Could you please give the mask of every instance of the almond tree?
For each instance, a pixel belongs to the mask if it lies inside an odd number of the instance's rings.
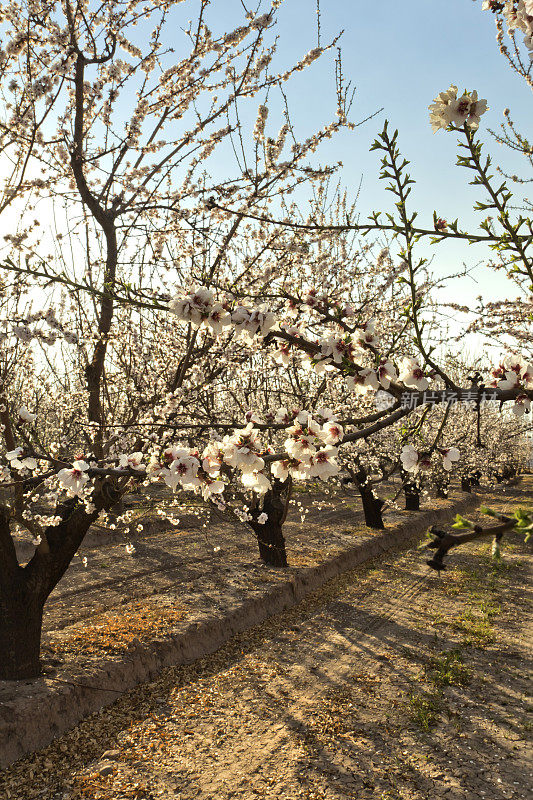
[[[86,391],[75,383],[73,389],[84,403],[72,442],[39,441],[46,422],[27,436],[17,423],[34,424],[33,412],[18,409],[11,396],[18,379],[10,368],[2,371],[2,424],[7,457],[4,485],[8,495],[0,514],[0,678],[21,678],[38,674],[42,610],[46,599],[64,573],[92,522],[145,476],[137,454],[116,458],[117,432],[107,426],[117,398],[109,393],[111,341],[118,336],[116,308],[134,293],[138,307],[160,307],[165,285],[165,249],[169,243],[194,276],[200,252],[216,253],[195,279],[208,286],[245,217],[225,221],[205,203],[212,193],[231,195],[248,210],[324,172],[308,167],[308,159],[322,140],[346,122],[338,119],[281,157],[288,131],[286,124],[268,147],[267,162],[247,161],[221,179],[210,179],[205,170],[213,152],[227,154],[242,135],[241,103],[275,88],[316,60],[327,48],[317,47],[280,73],[271,68],[276,43],[266,43],[279,0],[262,14],[249,14],[236,29],[214,36],[207,26],[208,0],[201,0],[195,21],[185,30],[186,45],[177,58],[168,42],[168,32],[179,28],[179,0],[86,2],[32,2],[1,7],[9,54],[35,64],[40,54],[44,68],[23,70],[4,58],[2,78],[18,99],[12,131],[15,146],[30,151],[49,109],[38,158],[44,177],[32,182],[28,211],[44,198],[66,205],[68,224],[77,222],[81,234],[70,273],[58,275],[41,253],[48,242],[14,238],[15,253],[5,266],[44,283],[58,282],[76,291],[90,290],[93,302],[80,308],[81,328],[76,345],[84,370]],[[170,486],[195,478],[195,459],[172,447],[159,464]],[[19,566],[11,534],[14,522],[30,531],[37,547],[27,566]],[[170,385],[179,388],[188,362],[196,355],[197,331],[190,325],[186,348],[174,366]],[[10,326],[7,342],[36,338],[34,315]],[[130,260],[145,249],[143,243],[151,245],[151,264],[136,264],[132,288]],[[268,108],[260,103],[254,141],[262,143]],[[207,496],[218,493],[219,483],[204,473],[204,490]],[[50,513],[40,514],[31,506],[37,495],[48,502]],[[24,158],[11,184],[23,188]],[[9,64],[22,88],[9,83]],[[151,284],[146,291],[138,288],[146,276]],[[57,495],[57,479],[64,495]]]
[[[14,389],[22,384],[12,369],[4,370],[1,414],[6,451],[2,487],[8,498],[0,507],[0,678],[32,677],[38,673],[42,607],[98,515],[112,508],[124,494],[156,480],[172,490],[193,491],[224,510],[229,484],[256,493],[257,502],[240,511],[258,530],[263,558],[283,565],[282,521],[286,510],[281,497],[291,480],[328,479],[341,473],[340,453],[397,428],[427,406],[446,408],[434,436],[420,449],[401,443],[393,456],[409,471],[439,458],[445,471],[456,455],[441,444],[452,396],[460,402],[482,388],[464,388],[440,361],[430,332],[424,260],[416,259],[415,244],[422,235],[494,244],[525,281],[531,276],[531,234],[524,219],[511,220],[507,188],[494,188],[475,135],[484,106],[474,93],[459,95],[454,87],[440,94],[432,108],[432,124],[461,133],[463,163],[487,192],[501,231],[482,224],[480,233],[465,232],[436,218],[431,230],[415,226],[416,216],[407,207],[411,182],[397,140],[386,126],[373,148],[382,152],[383,177],[396,197],[396,212],[383,219],[377,212],[365,224],[355,224],[351,218],[335,226],[319,220],[293,221],[284,198],[303,182],[329,174],[331,170],[309,168],[308,158],[345,120],[341,103],[337,122],[285,152],[290,126],[286,119],[276,137],[267,135],[268,106],[264,101],[256,118],[251,157],[240,120],[240,103],[278,85],[321,55],[320,47],[282,74],[271,74],[271,50],[263,44],[278,2],[267,15],[250,17],[234,31],[213,37],[205,24],[208,2],[202,2],[196,24],[187,30],[190,47],[178,62],[166,50],[164,33],[178,3],[134,0],[126,6],[117,0],[93,7],[90,3],[49,3],[38,6],[46,25],[35,27],[65,92],[55,100],[55,129],[39,157],[52,178],[40,191],[67,200],[70,221],[77,213],[83,233],[69,274],[51,267],[37,247],[28,264],[13,258],[6,266],[35,280],[60,284],[77,292],[79,330],[72,332],[64,316],[31,314],[26,319],[8,321],[7,347],[16,339],[30,347],[41,324],[51,324],[65,342],[72,340],[85,380],[71,380],[67,405],[75,398],[77,418],[69,421],[71,435],[60,437],[27,403],[18,404]],[[399,316],[379,325],[345,296],[350,275],[319,298],[314,279],[323,280],[328,262],[309,275],[311,285],[303,297],[288,285],[293,276],[291,253],[300,252],[309,238],[335,237],[347,231],[385,233],[400,242],[400,274],[393,277],[407,297]],[[390,396],[386,409],[371,408],[369,400],[358,416],[345,419],[306,402],[296,413],[271,408],[274,417],[256,422],[254,408],[237,420],[245,380],[233,394],[234,405],[225,410],[212,389],[229,377],[231,358],[220,373],[208,360],[233,346],[232,355],[255,368],[270,347],[276,350],[276,371],[296,352],[333,397],[381,388]],[[121,323],[127,323],[128,344],[142,314],[167,315],[164,335],[171,346],[172,324],[180,329],[174,363],[161,346],[153,374],[156,391],[138,377],[144,357],[146,327],[139,323],[135,346],[144,355],[128,362]],[[512,403],[517,415],[527,411],[533,396],[533,365],[510,352],[497,367],[491,391],[496,403]],[[241,161],[237,176],[212,179],[206,174],[211,153],[218,152],[224,158],[232,141]],[[35,556],[23,567],[18,563],[11,533],[13,524],[22,525],[34,537]],[[276,272],[262,275],[258,265],[266,251],[271,263],[280,246],[281,277]],[[28,17],[18,5],[9,19],[16,32],[28,29]],[[153,25],[142,46],[130,35],[137,21]],[[134,97],[132,113],[122,120],[118,96]],[[47,356],[61,386],[61,352]],[[193,375],[208,377],[204,394],[192,389]],[[157,351],[156,328],[149,332],[146,346]],[[63,410],[49,416],[58,427],[68,415]],[[268,543],[258,527],[272,521]],[[143,400],[131,402],[138,382]],[[250,250],[241,264],[231,256]],[[263,368],[266,381],[273,370],[271,361]],[[359,478],[365,492],[368,475]],[[151,248],[149,263],[142,256]]]

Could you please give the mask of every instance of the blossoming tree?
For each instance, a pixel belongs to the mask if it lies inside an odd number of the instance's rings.
[[[497,233],[485,224],[474,234],[435,217],[432,229],[419,229],[408,206],[411,181],[398,148],[398,136],[385,128],[372,147],[382,152],[382,174],[396,198],[396,214],[373,214],[367,224],[291,219],[286,196],[310,180],[320,182],[332,169],[313,169],[308,160],[320,143],[347,122],[340,94],[338,119],[287,153],[288,117],[275,137],[267,135],[268,105],[261,101],[249,150],[240,116],[242,102],[272,90],[320,56],[324,48],[314,48],[293,67],[272,73],[273,46],[264,43],[279,1],[264,15],[250,15],[233,31],[213,36],[206,23],[209,2],[202,0],[195,24],[186,27],[187,50],[179,60],[170,57],[165,33],[178,1],[133,0],[127,6],[114,0],[101,5],[67,0],[10,7],[5,24],[25,57],[39,45],[52,78],[38,89],[54,103],[42,148],[33,152],[48,180],[31,186],[32,197],[64,197],[69,221],[80,226],[71,272],[55,270],[38,242],[22,259],[19,239],[5,268],[34,284],[57,284],[75,292],[62,312],[17,308],[3,324],[0,419],[4,441],[0,514],[0,679],[38,675],[42,613],[47,597],[65,572],[91,524],[129,492],[153,482],[196,494],[224,509],[232,490],[247,493],[245,505],[231,505],[256,531],[263,559],[280,566],[286,564],[282,530],[291,480],[330,479],[352,464],[363,498],[368,495],[368,469],[356,443],[378,441],[383,431],[394,431],[392,466],[410,473],[432,458],[446,471],[459,460],[458,448],[443,437],[452,400],[477,398],[486,387],[463,387],[438,359],[428,325],[427,269],[414,250],[420,236],[490,243],[507,256],[520,280],[531,280],[530,229],[524,219],[511,220],[507,187],[493,188],[475,131],[486,105],[473,92],[460,95],[454,86],[438,96],[430,111],[433,127],[456,130],[463,137],[461,162],[487,191],[501,228]],[[311,240],[338,239],[348,232],[386,234],[400,242],[396,268],[382,257],[376,286],[401,300],[400,313],[374,313],[369,297],[349,297],[350,271],[325,291],[315,284],[325,279],[330,251],[306,276],[301,263]],[[495,368],[491,390],[494,401],[511,404],[516,417],[528,413],[533,395],[533,365],[512,351]],[[399,427],[429,405],[446,409],[428,445],[419,449],[403,438]],[[8,353],[18,346],[35,377],[48,373],[51,392],[30,390]],[[208,178],[209,159],[215,151],[224,158],[231,148],[237,150],[238,172],[221,180]],[[26,566],[19,565],[11,532],[17,524],[31,535],[36,551]],[[264,384],[252,382],[253,370],[270,384],[261,408],[256,408]],[[152,26],[140,45],[134,28],[139,19]],[[377,389],[387,393],[387,403],[376,410],[372,400]],[[119,97],[128,97],[132,110],[125,116]],[[37,341],[53,348],[35,356]],[[296,406],[283,404],[293,393],[300,399]],[[303,391],[300,377],[304,366],[309,376]],[[23,96],[34,102],[27,78]]]

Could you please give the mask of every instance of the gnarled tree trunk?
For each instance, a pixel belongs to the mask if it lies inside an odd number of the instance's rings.
[[[86,513],[84,505],[75,498],[68,501],[58,508],[58,514],[63,518],[59,525],[48,527],[31,560],[23,567],[19,565],[10,531],[10,510],[0,506],[0,680],[13,680],[33,678],[40,674],[40,663],[39,659],[43,610],[48,597],[66,571],[92,523],[97,518],[99,510],[106,510],[120,499],[120,493],[109,485],[102,485],[93,499],[96,510],[90,514]]]
[[[283,530],[290,489],[290,481],[283,482],[275,479],[272,482],[272,489],[266,492],[261,505],[250,510],[253,518],[249,523],[257,537],[260,557],[268,566],[279,567],[284,567],[288,566]],[[267,519],[262,525],[258,520],[262,513],[267,515]]]
[[[365,520],[365,524],[369,527],[376,529],[384,529],[384,524],[382,516],[382,510],[384,503],[382,499],[375,496],[371,487],[367,482],[368,473],[362,466],[354,476],[356,485],[361,497]]]

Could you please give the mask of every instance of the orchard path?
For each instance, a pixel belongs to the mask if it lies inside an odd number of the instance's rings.
[[[394,554],[333,580],[298,606],[231,640],[220,651],[191,665],[166,670],[161,679],[126,694],[114,705],[94,715],[49,747],[0,773],[0,796],[20,800],[155,800],[212,800],[270,798],[420,800],[441,797],[451,800],[495,800],[526,798],[533,781],[526,702],[531,638],[529,549],[513,534],[504,548],[504,562],[496,568],[490,560],[490,544],[475,543],[454,554],[448,571],[440,577],[426,569],[423,555],[415,550]],[[499,509],[531,499],[531,477],[499,499]]]
[[[189,502],[172,512],[176,525],[156,515],[155,509],[163,507],[168,499],[162,494],[140,504],[134,499],[131,506],[135,514],[132,524],[112,530],[103,526],[94,526],[62,579],[47,602],[44,619],[45,643],[49,638],[49,634],[98,615],[129,602],[177,591],[177,586],[182,586],[184,595],[205,583],[226,576],[228,563],[233,565],[236,573],[245,574],[260,567],[256,538],[249,526],[232,520],[208,506]],[[354,494],[332,495],[305,492],[295,495],[284,530],[289,558],[294,566],[322,560],[326,554],[334,554],[351,545],[357,530],[368,535],[358,497]],[[20,561],[25,562],[33,553],[33,548],[20,536],[17,546]],[[387,526],[404,521],[407,515],[388,509],[385,517]],[[130,556],[124,547],[132,542],[136,551]],[[431,500],[425,506],[439,505],[440,500]],[[140,533],[135,529],[140,522],[144,527]]]

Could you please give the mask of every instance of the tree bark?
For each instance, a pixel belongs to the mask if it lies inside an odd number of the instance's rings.
[[[359,485],[358,488],[362,501],[365,523],[368,527],[376,529],[384,529],[385,527],[382,516],[382,508],[384,504],[383,500],[374,496],[372,490],[364,486]]]
[[[288,567],[283,527],[285,516],[285,509],[284,494],[290,490],[285,483],[275,479],[272,483],[272,489],[267,491],[263,499],[262,507],[251,510],[253,518],[249,523],[257,536],[260,557],[267,565],[275,567]],[[264,524],[258,523],[258,518],[263,513],[267,514],[268,518]]]
[[[405,510],[414,511],[420,511],[420,493],[418,487],[413,483],[408,482],[404,485],[405,505]]]
[[[476,470],[469,475],[469,480],[471,488],[472,487],[479,487],[480,485],[481,472],[478,470]]]
[[[40,663],[39,659],[43,611],[47,598],[67,570],[72,558],[81,544],[91,524],[98,517],[98,511],[110,509],[120,498],[120,492],[112,486],[104,483],[98,489],[93,500],[96,510],[90,514],[86,513],[84,505],[75,498],[68,500],[57,509],[62,519],[58,525],[48,527],[43,536],[47,546],[40,545],[27,565],[22,568],[18,563],[9,527],[10,519],[8,510],[0,506],[0,680],[12,680],[34,678],[40,675]]]
[[[0,680],[16,680],[34,678],[40,674],[40,649],[43,607],[42,603],[25,590],[21,582],[18,591],[14,591],[9,599],[3,598],[0,604]]]
[[[362,502],[365,520],[365,524],[369,527],[376,529],[383,529],[385,528],[382,516],[382,509],[384,505],[384,500],[374,496],[371,485],[367,484],[368,473],[366,469],[360,464],[357,472],[351,471],[352,479],[356,486],[360,494]]]

